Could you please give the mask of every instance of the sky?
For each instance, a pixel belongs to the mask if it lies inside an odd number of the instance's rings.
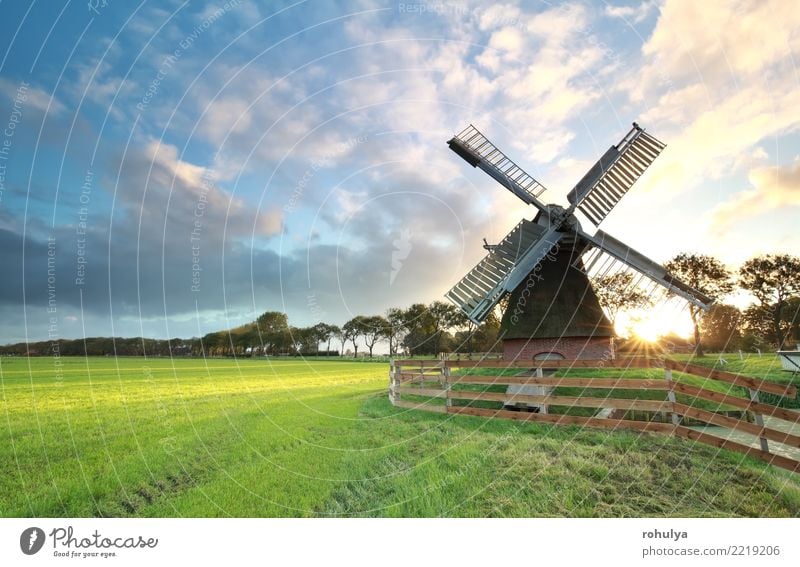
[[[345,2],[163,1],[18,2],[0,0],[0,253],[0,343],[86,336],[190,337],[241,324],[268,310],[287,311],[291,324],[342,323],[353,316],[439,299],[483,256],[482,239],[498,241],[533,210],[449,151],[445,142],[471,122],[547,188],[543,201],[564,204],[567,193],[608,146],[617,143],[635,121],[668,146],[601,227],[660,263],[683,251],[715,255],[733,269],[754,254],[797,251],[797,222],[800,211],[800,73],[800,11],[786,1],[734,1],[450,3]]]

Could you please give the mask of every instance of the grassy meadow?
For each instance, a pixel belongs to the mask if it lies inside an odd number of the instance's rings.
[[[275,516],[800,516],[800,477],[746,457],[668,437],[630,432],[612,432],[443,415],[393,408],[387,400],[388,364],[315,360],[152,359],[110,358],[63,358],[60,368],[49,358],[0,358],[0,516],[270,517]]]

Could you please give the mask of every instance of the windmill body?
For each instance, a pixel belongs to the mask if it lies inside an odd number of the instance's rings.
[[[590,280],[592,269],[609,262],[638,273],[640,277],[706,310],[713,300],[669,274],[662,266],[599,229],[592,234],[584,231],[574,213],[578,209],[595,227],[600,224],[665,146],[634,123],[633,127],[619,143],[610,147],[567,195],[568,207],[543,203],[539,198],[546,188],[513,162],[472,125],[447,142],[451,149],[474,167],[480,168],[523,201],[537,209],[535,218],[521,222],[496,245],[485,246],[489,253],[446,294],[473,322],[480,324],[502,299],[510,294],[501,325],[505,359],[601,359],[612,357],[613,327],[603,312]]]
[[[509,294],[508,306],[501,321],[500,335],[503,341],[504,358],[513,359],[561,358],[568,359],[588,358],[593,359],[607,359],[613,357],[613,326],[603,311],[589,278],[583,270],[578,248],[562,244],[541,263],[539,271],[531,274]]]

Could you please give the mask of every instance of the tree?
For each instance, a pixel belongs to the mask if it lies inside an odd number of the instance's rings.
[[[786,305],[783,311],[782,317],[788,327],[787,338],[785,339],[785,343],[792,340],[796,343],[800,344],[800,297],[794,297],[786,300]]]
[[[501,350],[501,342],[498,337],[500,330],[500,320],[496,311],[492,310],[479,326],[472,322],[466,325],[457,326],[463,330],[455,332],[456,351],[468,353],[477,353],[496,352]]]
[[[451,321],[453,327],[457,329],[462,329],[462,331],[456,334],[456,351],[472,352],[472,347],[473,337],[476,327],[475,323],[469,319],[465,313],[459,309],[456,309]]]
[[[301,354],[306,354],[315,352],[318,348],[318,334],[315,327],[296,328],[292,327],[290,330],[290,334],[292,338],[292,344],[297,352]]]
[[[771,309],[765,309],[760,304],[754,303],[746,308],[743,313],[742,318],[743,325],[747,332],[755,336],[760,338],[765,347],[773,338],[773,326],[771,314]]]
[[[742,313],[736,306],[724,304],[714,304],[709,311],[703,314],[701,320],[702,341],[705,346],[713,351],[733,351],[741,347],[742,339],[741,329],[742,319]]]
[[[417,354],[437,354],[441,351],[443,343],[442,339],[448,335],[447,331],[460,323],[459,312],[455,306],[439,301],[435,301],[429,305],[414,304],[396,316],[402,320],[402,327],[406,333],[402,340],[402,344],[408,349],[410,356]]]
[[[372,358],[374,345],[381,339],[385,337],[386,328],[389,322],[382,316],[370,316],[359,318],[359,325],[361,334],[364,338],[364,342],[369,350],[369,357]]]
[[[768,350],[769,346],[762,337],[763,336],[758,335],[751,331],[745,331],[742,337],[741,344],[741,350],[748,352],[756,352],[766,350]]]
[[[234,342],[238,347],[241,354],[247,354],[250,349],[250,355],[252,355],[256,346],[259,342],[258,334],[255,325],[251,324],[247,324],[240,328],[234,337]]]
[[[330,353],[330,345],[331,341],[340,331],[339,326],[322,323],[318,323],[315,327],[319,342],[327,342],[326,353]]]
[[[453,327],[458,320],[459,311],[454,305],[440,301],[433,301],[428,308],[433,329],[433,348],[434,354],[438,354],[441,350],[441,342],[442,336],[449,328]]]
[[[665,267],[669,272],[685,283],[704,294],[715,299],[729,294],[734,288],[730,273],[721,262],[712,256],[704,255],[681,253],[668,262]],[[702,350],[700,328],[700,317],[702,309],[696,305],[689,303],[689,313],[693,324],[696,355],[702,355]]]
[[[209,356],[214,356],[220,347],[224,346],[224,338],[218,333],[208,333],[200,340],[204,350],[204,355]]]
[[[759,341],[752,341],[761,348],[767,348],[770,343],[777,345],[777,340],[774,330],[773,314],[777,311],[774,303],[765,307],[760,304],[756,303],[751,305],[744,311],[742,319],[747,333],[759,338]],[[793,341],[800,341],[800,296],[787,299],[781,313],[780,329],[785,333],[784,344],[789,344]]]
[[[264,313],[257,318],[256,324],[261,342],[266,351],[272,353],[279,352],[287,347],[291,342],[291,336],[289,332],[288,318],[285,313],[271,311]]]
[[[473,334],[475,347],[477,352],[496,352],[502,350],[502,344],[499,338],[501,321],[496,312],[492,311],[480,325],[476,327]]]
[[[605,308],[612,326],[614,326],[618,315],[621,310],[629,310],[645,308],[652,305],[652,301],[634,278],[633,273],[623,271],[604,276],[597,279],[593,287],[601,304]]]
[[[266,333],[284,331],[289,328],[288,321],[288,317],[285,313],[281,312],[268,311],[259,316],[256,321],[258,328],[261,333]]]
[[[397,345],[401,342],[404,335],[403,310],[399,308],[391,308],[386,311],[385,319],[386,323],[383,335],[387,340],[389,344],[389,352],[390,356],[395,356]]]
[[[432,349],[430,340],[433,332],[433,325],[427,305],[417,303],[412,305],[403,311],[402,316],[404,329],[407,331],[402,343],[408,350],[411,357],[418,353],[430,352]]]
[[[344,340],[343,342],[352,341],[354,352],[354,358],[356,358],[358,349],[357,339],[362,333],[362,316],[356,316],[343,325],[342,329]]]
[[[800,258],[784,254],[782,255],[767,255],[753,258],[745,262],[739,270],[739,286],[750,292],[757,299],[763,317],[770,322],[770,337],[780,350],[791,333],[791,324],[787,325],[785,319],[785,310],[791,297],[800,294]]]
[[[344,329],[337,326],[335,329],[334,334],[335,338],[340,342],[340,355],[344,356],[346,342],[349,340],[348,336]]]
[[[319,350],[318,346],[320,342],[327,342],[327,350],[330,351],[330,341],[333,336],[333,326],[320,322],[313,326],[314,334],[315,338],[317,342],[317,353]]]

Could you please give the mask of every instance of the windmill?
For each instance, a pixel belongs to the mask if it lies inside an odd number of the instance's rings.
[[[472,125],[448,141],[449,147],[471,165],[484,171],[528,205],[533,205],[537,211],[533,220],[524,219],[496,245],[483,244],[488,254],[445,295],[474,322],[479,325],[503,298],[511,294],[501,324],[505,359],[585,358],[600,359],[613,356],[613,327],[603,312],[589,278],[589,274],[608,273],[613,267],[638,273],[637,283],[643,280],[706,310],[714,300],[670,275],[663,267],[607,233],[597,228],[664,148],[664,144],[633,122],[633,127],[619,143],[609,148],[567,195],[568,208],[539,200],[546,188],[517,165]],[[574,213],[577,208],[595,227],[594,233],[585,232]]]

